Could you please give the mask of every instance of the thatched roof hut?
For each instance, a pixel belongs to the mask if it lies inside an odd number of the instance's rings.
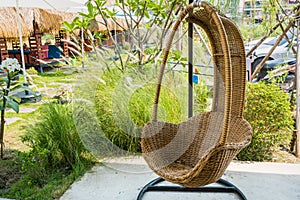
[[[52,32],[53,30],[57,30],[61,27],[61,23],[63,20],[62,16],[55,14],[43,9],[33,8],[20,8],[20,13],[22,33],[23,37],[28,36],[34,32],[34,27],[33,20],[34,20],[38,28],[41,32]],[[19,37],[18,29],[18,25],[17,12],[15,7],[8,7],[6,8],[0,8],[0,37],[15,38]]]
[[[56,33],[62,26],[62,22],[66,21],[70,23],[76,17],[80,17],[79,13],[74,13],[58,11],[54,10],[49,10],[37,8],[32,8],[22,7],[18,10],[20,10],[21,25],[22,31],[22,36],[26,37],[34,33],[34,27],[33,20],[35,21],[36,25],[40,32],[45,33]],[[15,38],[19,37],[18,28],[18,23],[16,7],[0,7],[0,37],[11,38]],[[111,30],[123,31],[129,28],[124,18],[120,17],[116,19],[117,23],[115,23],[113,19],[108,19],[108,29]],[[106,30],[103,19],[98,15],[95,20],[91,20],[90,25],[90,30],[95,31],[99,31]]]

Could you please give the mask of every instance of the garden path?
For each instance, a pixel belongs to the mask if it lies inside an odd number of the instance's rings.
[[[91,172],[87,173],[78,181],[71,186],[59,200],[92,200],[96,199],[101,200],[135,200],[139,192],[145,184],[157,177],[147,166],[142,157],[133,157],[135,158],[108,160],[102,165],[95,166]],[[274,163],[239,162],[233,161],[224,174],[223,178],[231,182],[242,190],[249,200],[267,200],[282,199],[280,200],[300,199],[300,192],[299,188],[300,182],[300,164]],[[179,193],[147,192],[142,200],[171,200],[175,199],[179,200],[183,200],[187,199],[191,200],[196,199],[219,200],[239,199],[236,195],[232,194],[190,193]]]

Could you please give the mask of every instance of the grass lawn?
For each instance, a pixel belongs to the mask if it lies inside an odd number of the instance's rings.
[[[51,72],[44,73],[37,75],[30,75],[29,80],[33,81],[31,88],[35,91],[41,92],[42,96],[42,101],[35,103],[25,103],[20,105],[20,112],[16,113],[10,109],[7,109],[5,116],[6,121],[4,137],[5,148],[4,155],[4,159],[0,161],[0,197],[18,199],[58,199],[78,177],[82,176],[84,172],[92,167],[90,163],[86,165],[80,166],[73,170],[63,169],[57,169],[43,177],[43,183],[36,183],[27,177],[27,175],[22,170],[24,152],[28,152],[29,147],[21,141],[20,136],[24,134],[26,127],[35,122],[39,119],[41,109],[48,101],[56,101],[55,96],[59,95],[63,89],[71,87],[75,79],[76,69],[68,68],[68,72],[56,69]],[[20,81],[23,81],[21,77]]]

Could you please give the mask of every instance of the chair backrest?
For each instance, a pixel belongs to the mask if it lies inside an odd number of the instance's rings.
[[[35,64],[40,64],[40,60],[44,59],[44,55],[42,47],[42,37],[41,33],[37,32],[35,32],[34,35],[33,35],[28,38],[30,50],[30,53],[33,59]]]
[[[190,4],[179,16],[173,27],[172,32],[171,32],[164,51],[164,55],[160,69],[153,109],[153,121],[157,121],[157,113],[159,96],[161,85],[166,63],[171,46],[175,33],[183,19],[189,14],[188,20],[201,26],[205,31],[210,41],[212,48],[213,57],[214,65],[215,81],[214,79],[213,111],[218,112],[223,112],[224,114],[222,129],[222,132],[219,141],[219,145],[225,144],[228,133],[231,109],[234,105],[232,103],[232,82],[236,80],[232,79],[231,57],[229,44],[225,29],[221,19],[215,9],[205,2],[201,2],[198,4]],[[194,7],[202,7],[198,11],[194,12]]]
[[[20,50],[20,42],[18,41],[13,40],[12,43],[12,49],[15,50]]]
[[[1,62],[7,58],[9,57],[7,46],[7,42],[5,38],[0,38],[0,62]]]
[[[231,60],[232,70],[232,103],[231,114],[239,117],[243,116],[246,85],[246,62],[245,49],[243,39],[241,34],[236,25],[232,21],[225,17],[221,15],[221,19],[224,25],[227,36],[230,49]]]
[[[68,42],[66,42],[67,36],[66,31],[62,30],[61,31],[60,29],[59,34],[58,33],[55,37],[55,44],[56,46],[60,46],[62,48],[62,52],[64,56],[65,57],[69,57],[69,51]]]
[[[224,16],[218,15],[221,21],[223,27],[225,31],[229,48],[230,53],[230,57],[231,79],[232,79],[231,84],[232,89],[231,98],[231,114],[235,116],[241,117],[243,114],[245,93],[246,77],[246,67],[245,51],[242,37],[236,25],[230,20]],[[213,56],[216,67],[214,68],[216,73],[214,84],[214,94],[213,111],[221,111],[221,112],[225,110],[223,100],[224,93],[223,89],[222,82],[225,78],[225,74],[223,70],[224,65],[222,62],[222,52],[220,44],[219,45],[220,40],[218,40],[219,34],[219,30],[214,26],[214,22],[210,20],[209,15],[209,10],[205,9],[201,9],[194,13],[191,13],[187,19],[187,21],[191,22],[200,26],[207,34],[211,44],[212,44]],[[218,77],[220,75],[223,77]],[[213,12],[217,12],[216,10]]]

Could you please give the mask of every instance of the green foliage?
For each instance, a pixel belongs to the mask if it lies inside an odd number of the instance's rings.
[[[258,83],[256,84],[247,84],[247,98],[244,116],[252,126],[253,130],[253,138],[250,145],[241,151],[237,158],[242,160],[263,161],[268,161],[272,160],[272,154],[277,147],[289,145],[292,136],[293,124],[292,114],[290,110],[290,105],[288,101],[288,94],[283,92],[279,87],[271,84]]]
[[[48,155],[49,151],[50,150],[44,149],[40,150],[32,150],[27,153],[20,153],[19,156],[23,161],[21,167],[22,165],[22,171],[25,172],[28,177],[27,185],[28,184],[32,186],[35,185],[43,186],[46,182],[46,178],[48,170],[49,172],[47,153]]]
[[[137,89],[130,99],[129,106],[130,115],[133,121],[138,125],[142,127],[151,120],[152,111],[154,95],[157,87],[153,84],[146,86],[142,88]],[[162,87],[161,92],[161,97],[159,102],[159,106],[164,109],[158,109],[158,118],[167,118],[164,120],[174,123],[179,123],[182,118],[182,111],[180,105],[176,96],[171,90],[165,87]]]
[[[208,111],[209,105],[208,99],[211,98],[211,93],[208,86],[205,85],[204,81],[200,81],[202,80],[200,79],[199,83],[194,85],[194,113],[202,113]]]
[[[139,71],[130,71],[129,68],[127,73],[123,74],[117,69],[106,71],[101,78],[105,83],[102,82],[98,84],[95,96],[95,104],[98,119],[105,136],[116,145],[122,149],[132,152],[141,152],[140,141],[140,137],[143,126],[151,120],[152,114],[153,103],[156,87],[157,72],[151,68],[145,67]],[[158,112],[158,120],[167,121],[173,123],[178,123],[187,118],[187,101],[186,74],[172,71],[165,74],[160,94]],[[197,112],[203,112],[207,107],[207,98],[209,93],[206,86],[200,84],[196,86],[197,95],[195,97],[197,108]]]
[[[86,155],[88,155],[86,150],[82,143],[77,131],[74,123],[72,109],[71,105],[63,105],[50,103],[43,107],[38,121],[30,126],[26,129],[26,134],[22,137],[22,141],[26,143],[31,149],[29,153],[25,154],[23,169],[29,174],[33,181],[43,184],[43,179],[47,171],[52,169],[61,168],[73,169],[87,159]]]
[[[19,72],[7,72],[7,77],[1,78],[0,81],[0,88],[1,86],[0,93],[1,102],[0,109],[2,111],[6,111],[4,110],[8,107],[12,108],[17,114],[19,111],[19,102],[20,102],[18,98],[14,96],[11,96],[10,93],[11,92],[18,89],[22,89],[24,90],[28,87],[23,87],[18,83],[13,81],[14,77],[16,77]],[[1,115],[5,116],[5,112],[2,112]],[[5,122],[0,122],[3,123]]]
[[[244,40],[246,41],[248,40],[252,40],[259,39],[266,34],[268,30],[260,24],[240,24],[239,26],[239,30],[240,30]]]
[[[74,181],[84,175],[86,171],[90,170],[93,165],[91,162],[85,162],[79,164],[72,170],[62,168],[56,169],[48,169],[45,173],[42,180],[40,179],[38,183],[32,179],[32,174],[24,174],[20,180],[15,184],[11,186],[9,190],[4,194],[1,197],[13,199],[51,200],[55,199],[59,199],[63,194],[71,185]],[[24,153],[20,154],[20,159],[27,159],[25,151]],[[32,166],[36,169],[34,165]]]
[[[113,69],[113,70],[105,72],[101,78],[104,80],[106,84],[100,83],[98,85],[95,96],[95,102],[96,110],[99,122],[105,136],[116,145],[122,149],[132,152],[140,152],[140,143],[139,138],[134,131],[134,125],[130,121],[128,122],[126,114],[126,110],[122,113],[118,113],[118,116],[124,117],[128,124],[124,124],[126,127],[127,131],[132,130],[129,134],[119,126],[115,119],[115,116],[113,112],[113,104],[112,100],[113,92],[117,84],[122,77],[122,73],[117,69]],[[122,96],[123,101],[125,96]]]
[[[59,76],[57,77],[64,76],[65,76],[65,74],[62,70],[58,69],[57,68],[54,72],[54,73],[51,74],[54,76]]]
[[[3,143],[4,137],[5,113],[6,108],[10,107],[11,108],[17,113],[19,112],[19,108],[20,98],[12,95],[10,95],[12,91],[14,91],[18,89],[21,91],[28,90],[28,87],[25,87],[16,81],[21,67],[16,58],[8,58],[2,62],[0,66],[0,72],[4,72],[4,76],[0,78],[0,112],[1,110],[0,119],[0,151],[0,155],[1,159],[3,159],[4,141]]]
[[[101,78],[105,81],[105,84],[99,83],[96,90],[95,99],[95,103],[97,116],[105,136],[116,145],[121,148],[133,152],[140,152],[139,144],[139,140],[137,138],[130,135],[123,131],[117,124],[114,119],[114,116],[112,110],[112,94],[115,87],[121,77],[121,74],[119,70],[114,70],[110,71],[106,71]]]
[[[83,30],[85,37],[92,41],[98,41],[98,44],[93,44],[95,46],[108,39],[112,39],[112,46],[115,57],[118,57],[118,61],[111,63],[123,71],[128,67],[132,66],[133,60],[139,67],[145,63],[154,62],[154,60],[160,56],[163,48],[163,40],[168,35],[168,31],[181,8],[187,2],[180,0],[173,0],[169,1],[163,0],[155,1],[147,0],[137,1],[133,0],[123,1],[117,1],[114,5],[117,11],[106,6],[107,0],[92,0],[86,2],[87,12],[85,13],[79,13],[81,17],[76,17],[71,23],[63,21],[64,29],[71,33],[76,33],[76,30]],[[112,30],[111,28],[112,22],[124,30],[122,42],[116,41]],[[103,48],[97,49],[101,55],[107,54],[108,57],[111,57],[106,49]],[[93,30],[93,35],[91,33],[90,27],[104,27],[99,30]],[[121,23],[118,17],[120,14],[124,15],[125,20]],[[130,39],[126,39],[125,34],[130,33]],[[99,22],[98,17],[103,18],[103,22]]]
[[[26,70],[26,73],[30,75],[37,75],[38,73],[38,72],[34,67],[30,67],[30,68]]]
[[[1,179],[4,180],[3,184],[0,183],[0,197],[10,199],[21,199],[48,200],[59,199],[63,194],[71,185],[75,181],[81,177],[94,166],[95,162],[91,158],[90,154],[82,153],[80,161],[71,167],[63,164],[58,164],[54,167],[46,166],[48,163],[49,151],[45,147],[48,142],[52,143],[49,138],[48,141],[40,148],[35,148],[36,150],[29,151],[31,148],[22,143],[18,140],[10,141],[7,146],[14,149],[22,150],[24,152],[18,152],[10,153],[5,150],[5,160],[1,160],[0,165],[0,177],[4,173],[8,179]],[[6,113],[8,118],[15,117],[22,118],[23,120],[7,125],[8,138],[16,138],[24,134],[30,122],[36,123],[30,126],[41,126],[45,125],[43,116],[47,114],[49,105],[47,104],[39,104],[26,103],[21,105],[24,108],[39,108],[31,113],[22,113],[8,112]],[[37,76],[35,81],[42,82],[41,87],[51,86],[51,88],[60,86],[62,85],[57,83],[71,83],[74,79],[74,74],[69,74],[59,77],[51,75],[43,74],[43,76]],[[57,109],[62,112],[62,115],[67,116],[63,113],[67,110],[68,116],[73,116],[69,111],[75,112],[70,105],[51,105],[55,107],[68,107],[68,109]],[[57,122],[57,117],[53,116],[53,120],[47,119],[46,121],[54,127]],[[68,124],[71,119],[67,117],[62,120],[60,116],[58,121],[64,121]],[[37,133],[48,137],[49,132],[47,131]],[[4,164],[8,161],[12,162],[9,166]],[[71,131],[62,131],[70,134]],[[10,157],[16,158],[13,161]],[[53,85],[54,81],[58,84]],[[57,125],[61,126],[59,122]],[[35,144],[39,144],[37,141]]]

